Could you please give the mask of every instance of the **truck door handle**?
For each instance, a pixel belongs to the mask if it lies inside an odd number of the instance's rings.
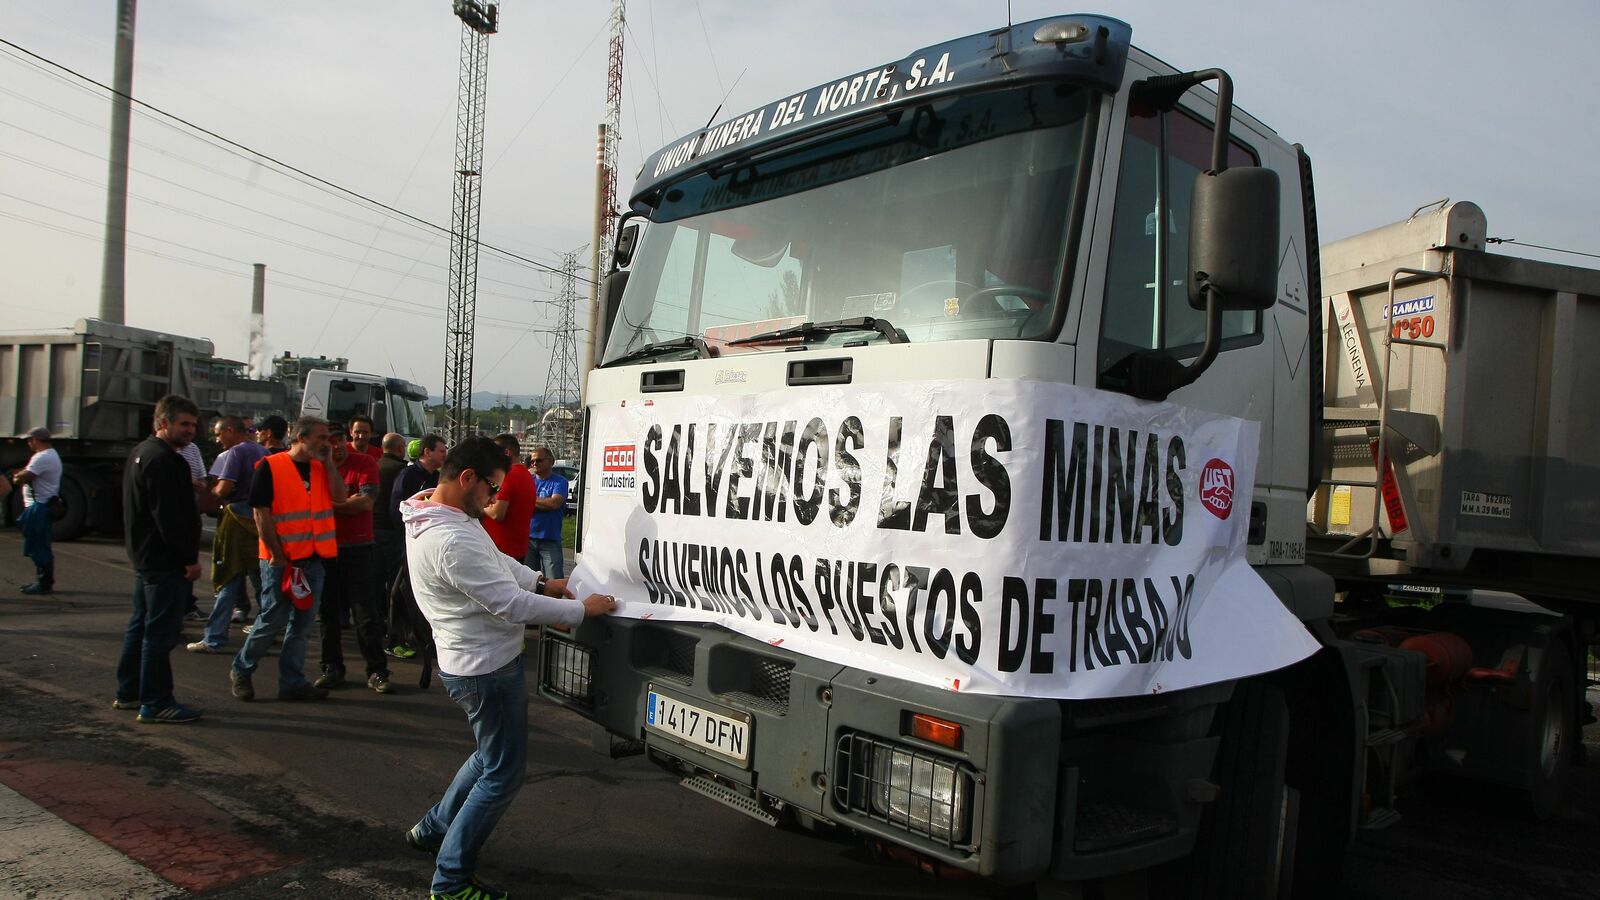
[[[685,383],[685,370],[681,369],[665,370],[647,371],[641,375],[640,384],[640,393],[668,392],[683,391]]]
[[[836,384],[850,384],[852,379],[853,358],[843,358],[789,361],[787,373],[787,385],[792,386]]]

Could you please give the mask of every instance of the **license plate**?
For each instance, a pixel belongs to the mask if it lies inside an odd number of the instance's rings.
[[[646,696],[646,728],[666,735],[681,743],[731,760],[743,765],[747,764],[750,747],[751,730],[749,717],[710,711],[657,692],[652,688]]]

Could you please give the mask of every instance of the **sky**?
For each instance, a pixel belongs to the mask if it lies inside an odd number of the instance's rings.
[[[1592,160],[1600,139],[1600,100],[1593,88],[1592,43],[1600,33],[1600,2],[1535,0],[1516,6],[1471,0],[1448,3],[1108,0],[1092,8],[1012,0],[1013,22],[1085,10],[1130,22],[1135,45],[1181,69],[1224,67],[1234,77],[1236,104],[1312,154],[1324,241],[1381,226],[1439,198],[1476,201],[1487,213],[1490,235],[1600,254]],[[133,115],[125,321],[129,325],[212,339],[221,357],[249,358],[251,263],[267,264],[266,346],[271,354],[346,356],[353,370],[404,376],[441,393],[449,237],[291,176],[151,114]],[[449,223],[461,30],[448,0],[351,0],[343,3],[146,0],[138,8],[133,96],[218,134],[431,223]],[[945,40],[1005,24],[1006,0],[753,3],[746,0],[629,0],[620,155],[624,196],[645,155],[708,122],[720,104],[720,119]],[[595,202],[595,139],[605,97],[608,0],[557,3],[504,0],[500,33],[490,38],[480,240],[550,267],[590,242]],[[0,331],[62,328],[98,312],[110,105],[106,94],[0,46]],[[557,275],[485,250],[480,258],[474,389],[519,395],[543,392],[559,313]],[[115,0],[0,3],[0,37],[105,84],[111,82]],[[1515,248],[1518,254],[1595,267],[1597,260]]]

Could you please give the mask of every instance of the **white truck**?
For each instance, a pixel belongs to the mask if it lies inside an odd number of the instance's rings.
[[[332,421],[346,422],[352,415],[365,414],[373,419],[375,434],[379,437],[388,432],[395,432],[410,438],[422,437],[427,431],[424,408],[427,397],[425,388],[403,379],[336,370],[314,369],[306,372],[301,407],[302,414],[319,416]]]
[[[132,447],[149,435],[156,400],[173,392],[192,398],[201,409],[203,430],[214,415],[261,417],[275,413],[293,417],[283,381],[245,377],[242,364],[215,357],[212,341],[82,318],[67,330],[0,334],[0,468],[9,471],[27,462],[27,443],[16,436],[41,425],[51,429],[64,465],[60,506],[53,525],[56,540],[73,540],[93,530],[116,534],[121,527],[121,472]],[[315,370],[307,374],[304,412],[343,417],[360,411],[372,416],[380,433],[386,429],[421,437],[426,390],[400,379],[338,371]],[[20,505],[20,492],[13,492],[12,507]],[[207,446],[209,435],[203,431],[196,438]]]
[[[874,397],[937,382],[976,397],[1041,383],[1071,385],[1260,423],[1251,503],[1237,519],[1248,564],[1321,649],[1294,665],[1179,690],[1080,698],[967,693],[723,627],[656,616],[652,540],[698,526],[681,515],[695,486],[721,486],[730,514],[751,515],[746,551],[774,532],[805,547],[815,455],[781,426],[776,439],[740,434],[729,481],[707,442],[587,443],[579,549],[641,541],[639,564],[615,588],[636,613],[541,636],[538,691],[595,722],[612,754],[642,752],[693,789],[770,824],[843,828],[930,871],[962,870],[1001,882],[1067,885],[1143,879],[1173,895],[1260,897],[1335,893],[1344,848],[1356,830],[1395,822],[1395,796],[1418,772],[1440,773],[1514,791],[1533,815],[1548,815],[1564,801],[1587,719],[1581,663],[1596,635],[1595,576],[1600,574],[1600,454],[1593,400],[1600,372],[1583,348],[1600,340],[1600,272],[1488,254],[1483,213],[1462,202],[1320,249],[1308,154],[1236,108],[1223,71],[1180,72],[1132,46],[1129,26],[1107,17],[1073,14],[960,38],[783,99],[677,140],[645,161],[626,225],[606,287],[606,349],[586,392],[590,422],[661,403],[787,403],[819,391]],[[1169,508],[1231,496],[1232,480],[1168,458]],[[947,472],[978,473],[1000,444],[973,436]],[[714,554],[680,563],[681,583],[726,585]],[[1034,621],[1068,621],[1070,597],[1038,598]],[[809,569],[759,584],[817,596]],[[829,498],[875,488],[835,468]],[[969,498],[957,526],[981,520],[995,490]],[[793,502],[791,519],[747,513],[776,498]],[[993,627],[987,604],[945,628]],[[885,613],[907,596],[873,577]],[[653,493],[682,471],[670,511]],[[954,504],[937,492],[915,515]],[[932,451],[924,485],[940,484]],[[902,514],[885,498],[880,524]]]

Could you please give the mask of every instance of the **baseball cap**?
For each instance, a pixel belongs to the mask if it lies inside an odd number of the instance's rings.
[[[346,425],[342,422],[331,422],[328,424],[330,437],[336,435],[346,435],[348,434]]]
[[[20,436],[23,439],[36,439],[46,441],[52,441],[52,435],[48,428],[42,426],[31,429]]]

